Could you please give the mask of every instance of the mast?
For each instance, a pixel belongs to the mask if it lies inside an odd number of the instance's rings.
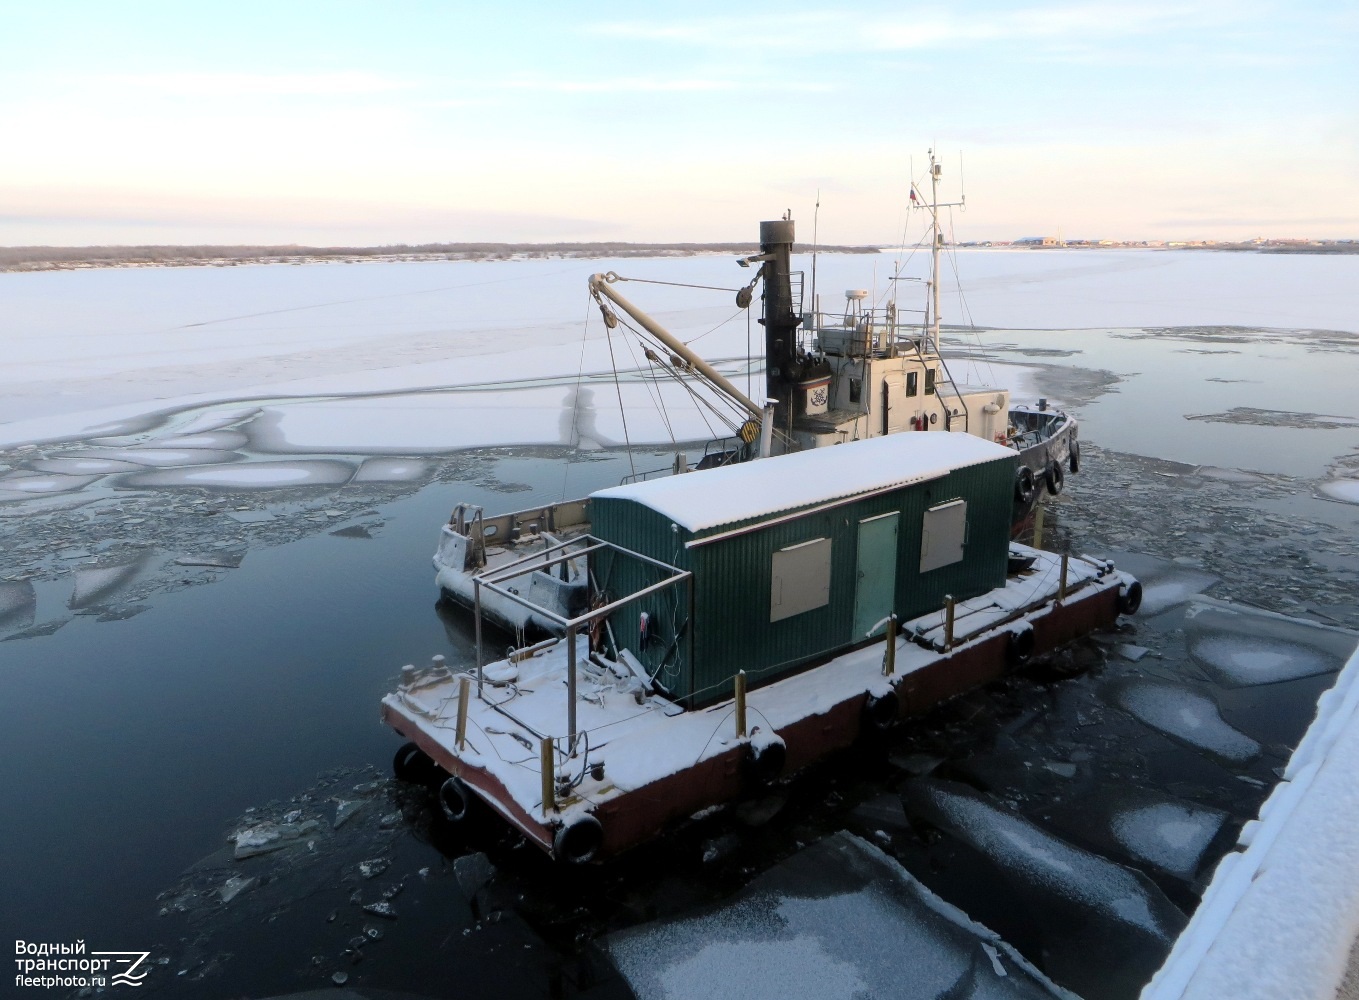
[[[791,250],[794,239],[794,224],[791,218],[760,222],[760,259],[764,268],[763,295],[763,316],[759,321],[765,328],[766,354],[766,399],[775,402],[775,425],[783,429],[791,425],[795,386],[798,376],[796,370],[796,329],[801,320],[793,312],[791,285]]]
[[[939,338],[940,316],[940,272],[939,263],[941,236],[939,223],[937,193],[938,184],[941,173],[941,165],[936,162],[934,152],[930,150],[931,207],[932,225],[931,229],[932,257],[931,285],[932,293],[931,326],[931,339],[933,348],[936,352],[940,351]]]

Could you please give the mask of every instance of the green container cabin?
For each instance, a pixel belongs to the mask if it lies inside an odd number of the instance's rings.
[[[594,536],[693,573],[691,584],[644,597],[614,613],[609,622],[612,643],[636,656],[676,700],[694,709],[732,696],[734,674],[743,669],[752,688],[814,665],[882,633],[881,623],[893,611],[902,622],[939,609],[948,594],[961,601],[1005,584],[1017,455],[1013,450],[967,434],[941,432],[896,434],[705,471],[605,489],[589,499]],[[623,594],[655,582],[655,569],[606,551],[598,553],[591,571],[607,596]]]

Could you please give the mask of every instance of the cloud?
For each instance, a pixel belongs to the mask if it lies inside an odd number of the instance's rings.
[[[353,96],[409,89],[413,83],[366,72],[302,73],[278,74],[214,72],[172,72],[133,74],[109,74],[87,78],[92,86],[190,96],[229,97],[254,96]]]
[[[668,42],[716,48],[771,48],[813,52],[885,52],[951,48],[974,43],[998,41],[1042,41],[1087,44],[1093,41],[1178,33],[1241,21],[1245,8],[1208,0],[1195,5],[1133,5],[1103,2],[1070,3],[986,12],[944,13],[920,16],[908,13],[884,15],[853,14],[827,10],[783,16],[773,23],[761,16],[727,16],[668,22],[619,21],[591,24],[584,30],[593,35],[643,41]]]

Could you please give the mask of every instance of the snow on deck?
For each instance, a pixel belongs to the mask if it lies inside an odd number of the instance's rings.
[[[663,698],[640,696],[638,680],[623,670],[590,660],[587,638],[577,636],[577,731],[585,735],[588,762],[606,764],[603,780],[591,776],[582,757],[568,760],[558,753],[559,768],[581,778],[574,794],[561,808],[564,819],[725,753],[736,743],[733,703],[726,701],[702,710],[682,711]],[[503,662],[486,667],[487,675],[509,681],[495,686],[486,682],[483,699],[469,700],[467,743],[456,753],[455,736],[460,676],[439,667],[384,698],[385,703],[467,764],[495,775],[521,807],[532,814],[541,814],[541,778],[538,739],[549,735],[564,750],[567,736],[567,647],[564,641],[543,648],[510,667]],[[883,644],[879,642],[837,657],[819,667],[752,690],[747,699],[750,724],[767,734],[829,710],[856,694],[885,692],[889,681],[883,675]],[[1034,571],[1012,579],[987,595],[998,609],[1031,607],[1057,595],[1060,558],[1038,551]],[[946,656],[907,641],[915,625],[932,625],[937,614],[906,623],[897,641],[896,678],[924,669]],[[1094,563],[1083,563],[1091,581],[1097,580]],[[1116,572],[1104,578],[1107,584],[1126,579]]]
[[[634,483],[596,492],[593,497],[634,500],[666,516],[685,529],[694,532],[878,490],[904,486],[943,476],[956,469],[1016,455],[1013,450],[965,433],[936,432],[896,434],[780,456],[779,463],[755,462],[712,469],[697,482],[684,475]]]
[[[1356,649],[1331,690],[1320,698],[1317,716],[1291,758],[1281,782],[1261,808],[1260,817],[1243,828],[1238,851],[1226,855],[1217,868],[1200,905],[1161,969],[1141,993],[1141,1000],[1278,1000],[1284,998],[1327,1000],[1335,996],[1359,928],[1359,732],[1359,653]]]

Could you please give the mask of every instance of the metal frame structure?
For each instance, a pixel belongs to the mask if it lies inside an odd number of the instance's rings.
[[[483,702],[484,666],[481,591],[483,586],[497,594],[541,614],[564,630],[567,647],[567,718],[570,753],[574,755],[577,738],[576,707],[577,660],[576,637],[582,626],[587,627],[637,599],[692,579],[693,573],[587,534],[547,546],[544,550],[502,566],[492,573],[473,576],[475,627],[477,695]],[[571,619],[566,619],[502,585],[529,572],[546,569],[602,550],[610,550],[651,565],[669,574],[667,578]],[[687,637],[692,655],[693,634],[691,628]],[[689,600],[692,607],[693,589],[689,587]]]

